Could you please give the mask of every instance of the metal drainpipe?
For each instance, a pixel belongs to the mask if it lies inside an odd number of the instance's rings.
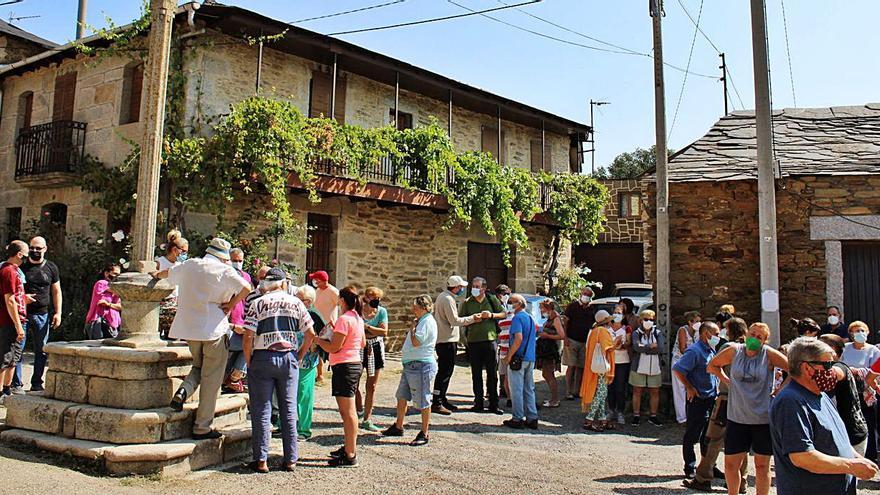
[[[331,99],[331,103],[330,114],[329,118],[335,119],[336,99],[337,72],[337,54],[334,52],[333,57],[332,74]]]

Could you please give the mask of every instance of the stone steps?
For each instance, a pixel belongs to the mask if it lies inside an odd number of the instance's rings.
[[[127,409],[106,407],[58,400],[34,394],[10,396],[6,401],[7,413],[6,423],[9,427],[56,435],[69,439],[102,442],[113,444],[153,444],[186,438],[191,435],[192,419],[198,403],[192,402],[185,403],[183,411],[175,411],[168,407],[153,409]],[[247,400],[245,394],[223,395],[218,399],[215,414],[214,427],[219,428],[241,424],[247,420]]]
[[[192,471],[237,460],[249,455],[251,433],[249,422],[218,428],[223,436],[219,439],[207,440],[180,439],[166,442],[141,444],[119,445],[111,443],[67,438],[50,434],[14,428],[0,432],[0,441],[13,446],[30,447],[62,455],[69,455],[98,463],[107,474],[122,475],[138,475],[159,474],[163,476],[180,476]]]

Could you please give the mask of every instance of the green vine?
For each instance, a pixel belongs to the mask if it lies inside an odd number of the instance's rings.
[[[79,42],[75,44],[75,48],[79,53],[95,57],[92,61],[96,63],[108,57],[125,54],[134,59],[143,58],[148,51],[144,44],[144,34],[150,29],[151,18],[148,0],[142,0],[140,16],[127,26],[118,26],[109,16],[105,15],[105,27],[99,28],[87,24],[83,27],[106,42],[106,46],[98,47],[92,46]]]

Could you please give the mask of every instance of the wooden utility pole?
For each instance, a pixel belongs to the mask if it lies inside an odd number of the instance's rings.
[[[650,12],[653,25],[655,99],[656,167],[656,240],[655,244],[656,258],[656,291],[655,296],[657,325],[668,334],[671,330],[670,319],[670,266],[667,163],[667,134],[665,112],[664,73],[662,43],[662,18],[665,14],[663,8],[663,0],[649,0]]]
[[[728,106],[728,100],[727,77],[727,69],[725,55],[724,53],[720,53],[719,56],[721,59],[721,64],[719,67],[722,71],[721,81],[723,84],[724,109],[724,113],[725,117],[729,113]]]
[[[137,272],[145,269],[144,261],[153,260],[156,234],[160,171],[160,166],[167,83],[172,26],[176,8],[176,0],[150,0],[151,24],[148,41],[148,54],[145,68],[146,94],[144,135],[141,147],[137,183],[137,194],[133,230],[133,267]]]
[[[755,96],[755,108],[757,149],[758,205],[760,273],[762,319],[771,329],[770,344],[776,348],[780,343],[779,287],[778,274],[776,214],[775,177],[773,162],[772,121],[769,84],[768,55],[765,9],[765,0],[751,0],[751,15]]]

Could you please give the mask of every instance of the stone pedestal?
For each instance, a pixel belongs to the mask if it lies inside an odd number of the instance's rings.
[[[166,347],[166,342],[160,339],[158,331],[159,319],[159,304],[174,291],[174,287],[165,280],[155,280],[148,272],[158,269],[155,262],[138,262],[135,267],[140,271],[128,272],[120,275],[111,285],[111,290],[120,296],[123,303],[122,308],[122,324],[117,339],[108,339],[105,344],[133,348],[152,347]]]

